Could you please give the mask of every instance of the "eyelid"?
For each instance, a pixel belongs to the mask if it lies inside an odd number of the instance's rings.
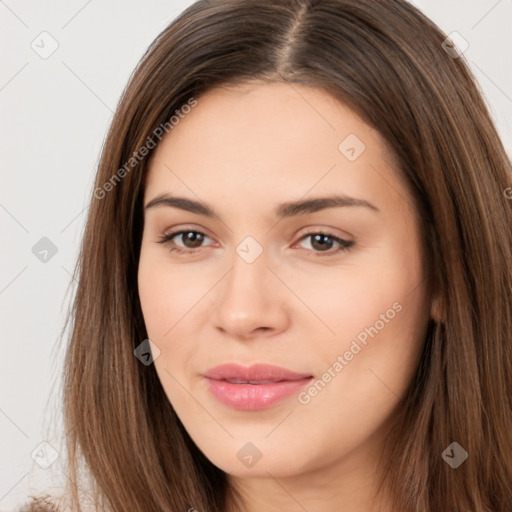
[[[323,233],[334,238],[341,238],[348,242],[353,240],[354,237],[347,232],[343,232],[340,234],[336,234],[335,231],[340,231],[339,228],[334,228],[317,225],[312,225],[299,229],[294,235],[294,237],[302,238],[306,235]],[[214,238],[208,234],[208,230],[203,227],[199,228],[193,225],[184,225],[180,225],[175,228],[169,228],[164,231],[160,239],[177,235],[183,232],[195,232],[206,236],[211,239]]]
[[[213,240],[213,237],[208,234],[208,230],[191,225],[180,225],[177,227],[169,228],[163,231],[162,235],[158,238],[162,239],[177,235],[185,232],[193,232],[201,234]]]
[[[329,236],[335,238],[339,238],[344,240],[348,242],[354,241],[354,237],[347,232],[339,229],[323,225],[310,225],[296,232],[295,237],[301,238],[309,234],[317,234],[321,233]]]

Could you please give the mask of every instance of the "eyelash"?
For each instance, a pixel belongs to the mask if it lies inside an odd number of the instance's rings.
[[[315,254],[315,257],[333,256],[342,252],[351,250],[353,248],[354,242],[345,240],[335,236],[328,232],[322,231],[307,233],[300,238],[299,241],[315,235],[324,235],[340,245],[337,250],[319,251],[315,251],[311,249]],[[181,230],[161,236],[157,243],[167,244],[170,252],[181,254],[191,254],[203,248],[202,246],[196,249],[187,249],[179,247],[172,243],[171,240],[175,237],[187,233],[192,233],[199,234],[207,238],[210,238],[208,236],[200,231],[192,230]]]

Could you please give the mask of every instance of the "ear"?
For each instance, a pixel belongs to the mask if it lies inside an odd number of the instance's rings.
[[[441,323],[445,322],[445,312],[441,295],[437,294],[432,301],[430,313],[431,318],[437,323]]]

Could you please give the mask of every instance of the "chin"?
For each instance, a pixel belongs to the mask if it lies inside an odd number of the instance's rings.
[[[229,475],[240,477],[263,477],[268,478],[269,473],[274,477],[290,477],[307,471],[311,469],[312,462],[299,447],[288,446],[279,448],[263,440],[254,442],[230,440],[229,443],[214,447],[210,450],[201,448],[206,457],[217,467]]]

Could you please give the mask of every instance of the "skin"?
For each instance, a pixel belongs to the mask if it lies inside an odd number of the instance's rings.
[[[211,90],[198,99],[198,105],[162,140],[151,161],[144,197],[144,205],[164,193],[206,202],[220,217],[222,221],[162,204],[146,209],[138,279],[140,298],[149,337],[161,352],[154,364],[166,394],[194,442],[214,464],[229,474],[230,481],[243,495],[246,511],[391,511],[386,495],[375,498],[378,477],[377,462],[389,423],[417,368],[428,319],[435,311],[435,304],[427,301],[418,221],[412,201],[382,137],[351,110],[321,90],[293,84],[251,82],[245,85]],[[263,411],[238,411],[220,403],[210,392],[201,373],[224,362],[273,364],[321,378],[330,367],[335,376],[305,404],[295,395]],[[361,206],[335,207],[284,219],[277,218],[273,210],[282,202],[326,196],[335,193],[366,200],[379,210]],[[343,356],[364,329],[374,325],[397,302],[401,308],[349,361]],[[355,134],[367,148],[352,162],[337,147],[350,134]],[[250,264],[236,252],[237,246],[250,235],[264,251]],[[350,250],[335,252],[341,246],[332,240],[320,246],[308,235],[324,231],[354,243]],[[248,441],[257,447],[262,457],[253,467],[246,467],[236,455]],[[166,244],[157,243],[162,236],[182,229],[206,234],[202,242],[191,243],[179,234]],[[185,255],[169,252],[172,244],[196,252]],[[346,363],[338,373],[332,369],[340,354]]]

